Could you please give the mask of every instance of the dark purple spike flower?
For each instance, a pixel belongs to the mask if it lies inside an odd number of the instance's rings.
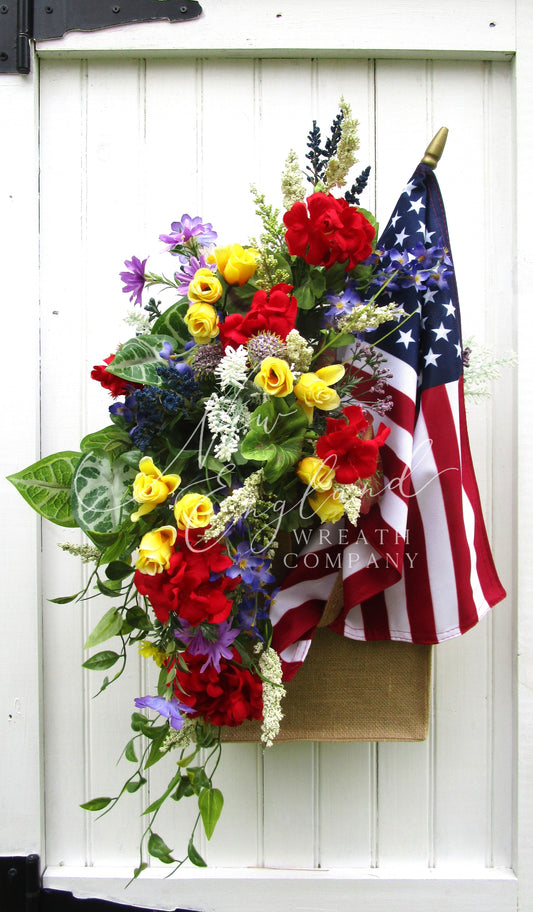
[[[142,261],[134,255],[130,261],[125,260],[125,264],[129,271],[120,272],[120,278],[124,284],[123,293],[130,293],[130,301],[134,304],[142,304],[142,294],[145,282],[145,267],[147,258]]]

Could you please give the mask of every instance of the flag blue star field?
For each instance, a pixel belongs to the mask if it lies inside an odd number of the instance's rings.
[[[375,415],[376,428],[382,420],[391,430],[381,450],[385,489],[379,500],[354,528],[350,523],[322,525],[305,544],[272,607],[273,644],[282,657],[285,679],[291,679],[304,660],[338,573],[342,568],[344,607],[330,629],[356,640],[391,640],[432,645],[464,633],[505,596],[494,566],[483,519],[467,434],[463,390],[463,370],[459,306],[442,197],[432,168],[421,163],[404,190],[377,247],[390,251],[392,264],[407,260],[418,263],[407,284],[390,285],[391,297],[408,315],[363,336],[384,354],[389,372],[388,390],[393,406],[384,416]],[[428,284],[426,276],[436,249],[444,248],[444,269]]]

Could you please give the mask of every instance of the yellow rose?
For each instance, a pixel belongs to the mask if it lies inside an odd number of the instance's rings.
[[[197,493],[191,492],[184,495],[174,506],[174,513],[179,530],[184,530],[188,528],[202,528],[209,525],[214,512],[213,506],[211,501],[207,496]]]
[[[206,344],[212,341],[218,334],[218,316],[214,307],[208,303],[192,303],[188,309],[184,319],[191,335],[197,344]]]
[[[214,254],[219,272],[223,275],[225,280],[230,284],[244,285],[251,277],[254,273],[256,269],[256,262],[258,255],[258,251],[253,248],[244,249],[240,244],[233,244],[225,247],[215,248]]]
[[[142,516],[152,511],[156,505],[164,503],[179,485],[181,481],[180,475],[171,474],[163,476],[150,457],[144,457],[140,460],[139,467],[140,471],[135,478],[133,486],[133,499],[141,505],[137,511],[131,514],[131,519],[134,523]]]
[[[317,457],[306,457],[298,463],[297,474],[304,484],[318,492],[325,492],[330,490],[335,476],[334,469]]]
[[[341,519],[344,514],[345,509],[336,492],[331,491],[318,492],[308,498],[309,503],[322,522],[336,522]]]
[[[140,572],[152,575],[156,575],[169,567],[169,563],[177,533],[176,529],[170,526],[166,526],[146,533],[143,537],[140,543],[139,550],[139,556],[136,563],[136,567]]]
[[[194,276],[189,285],[187,295],[191,303],[206,303],[213,304],[217,302],[222,295],[222,286],[220,281],[210,268],[201,268],[196,271]]]
[[[284,360],[274,357],[267,357],[262,361],[259,373],[254,377],[254,382],[269,395],[278,397],[282,397],[286,396],[293,391],[293,376],[288,364]]]
[[[337,408],[340,404],[340,398],[338,393],[330,387],[343,377],[345,372],[344,365],[334,364],[319,369],[314,373],[303,373],[294,388],[294,392],[301,406],[304,410],[310,422],[312,421],[314,407],[328,411]]]

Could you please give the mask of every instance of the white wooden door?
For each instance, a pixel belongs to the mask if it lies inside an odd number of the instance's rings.
[[[40,851],[46,862],[45,885],[162,909],[187,908],[213,912],[370,909],[421,912],[430,904],[444,912],[482,907],[491,912],[530,908],[531,779],[527,740],[531,717],[531,623],[527,618],[531,500],[524,474],[518,496],[517,401],[521,406],[525,449],[532,422],[525,423],[527,354],[529,256],[527,242],[527,139],[532,140],[525,99],[532,75],[521,50],[531,29],[526,3],[487,2],[456,4],[454,15],[435,2],[409,5],[409,19],[391,2],[375,15],[353,3],[319,3],[248,4],[210,0],[198,22],[137,26],[40,43],[31,77],[1,77],[0,104],[19,142],[2,146],[10,178],[3,180],[3,301],[10,329],[2,366],[9,386],[2,476],[32,462],[37,455],[75,447],[85,432],[105,425],[108,401],[88,374],[127,334],[119,273],[124,259],[156,250],[158,235],[185,212],[212,220],[223,242],[246,239],[258,229],[248,188],[252,181],[279,206],[279,177],[286,152],[293,146],[304,159],[306,134],[314,118],[327,126],[344,94],[361,123],[361,166],[372,164],[372,182],[365,201],[383,225],[433,133],[444,123],[451,133],[438,173],[447,211],[462,306],[463,331],[499,352],[521,349],[520,370],[504,374],[490,402],[469,408],[471,439],[488,529],[508,599],[467,636],[436,648],[429,741],[416,744],[283,744],[264,754],[254,745],[226,745],[221,777],[226,806],[213,841],[200,847],[209,869],[183,868],[172,880],[155,865],[124,893],[136,856],[143,798],[129,795],[104,821],[89,819],[77,806],[97,794],[115,794],[126,774],[115,762],[127,740],[132,695],[146,692],[142,669],[132,666],[118,684],[94,701],[95,677],[80,668],[83,641],[104,608],[90,601],[84,608],[52,605],[46,599],[80,589],[80,567],[57,550],[56,543],[72,536],[54,527],[43,526],[38,562],[34,519],[5,485],[6,655],[2,668],[7,782],[28,794],[22,816],[15,788],[2,792],[3,818],[13,820],[0,845],[4,853]],[[179,813],[164,812],[160,830],[178,852],[188,839],[192,813],[179,806]],[[157,766],[151,780],[152,797],[162,789],[167,772]],[[516,713],[523,693],[520,733]]]

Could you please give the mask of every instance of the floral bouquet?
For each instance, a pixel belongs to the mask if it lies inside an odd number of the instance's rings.
[[[380,494],[380,449],[389,431],[379,419],[389,408],[382,357],[365,339],[365,331],[406,317],[393,301],[394,291],[408,284],[445,282],[450,262],[443,247],[400,252],[377,247],[375,218],[357,204],[370,172],[366,169],[341,199],[331,191],[344,186],[358,146],[357,124],[344,100],[324,146],[316,123],[309,135],[306,173],[302,175],[294,153],[289,154],[282,185],[286,210],[282,218],[254,188],[253,195],[264,233],[248,245],[216,246],[217,236],[211,224],[185,214],[160,239],[168,251],[170,277],[149,272],[146,259],[131,258],[121,276],[129,299],[142,310],[133,319],[135,334],[90,374],[112,395],[109,425],[83,438],[78,451],[53,454],[10,478],[27,502],[49,521],[83,530],[90,544],[62,546],[93,563],[85,590],[59,603],[81,599],[93,588],[112,603],[88,638],[88,650],[114,638],[119,646],[94,652],[84,664],[88,669],[119,669],[103,679],[102,690],[122,673],[131,646],[160,668],[156,692],[135,698],[136,709],[156,712],[155,719],[135,710],[125,756],[136,767],[117,798],[96,798],[82,806],[91,811],[109,810],[124,792],[135,792],[147,782],[145,771],[171,753],[178,760],[165,792],[144,811],[148,820],[135,877],[146,867],[144,851],[168,864],[204,864],[193,842],[200,821],[210,839],[224,803],[212,780],[221,752],[221,728],[261,719],[263,744],[270,745],[279,730],[283,689],[280,659],[272,645],[271,606],[284,579],[284,541],[293,531],[343,519],[352,525]],[[194,797],[199,811],[185,858],[177,860],[153,826],[163,801]],[[145,290],[156,286],[170,303],[150,299],[142,311]],[[306,199],[303,176],[313,185]]]

